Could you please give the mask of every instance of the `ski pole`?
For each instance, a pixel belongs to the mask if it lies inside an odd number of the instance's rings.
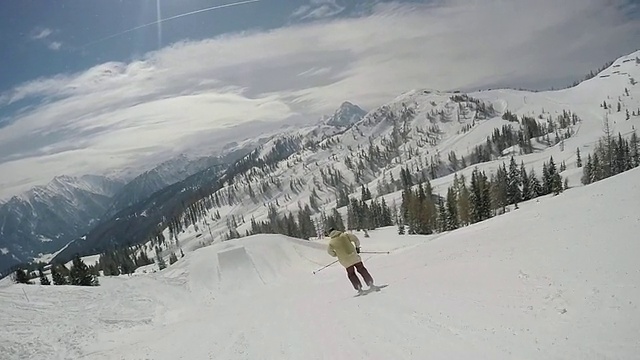
[[[338,260],[336,260],[332,262],[331,263],[326,265],[319,269],[315,271],[313,271],[313,275],[314,274],[334,264],[338,262]]]
[[[391,252],[387,251],[362,251],[359,253],[364,254],[388,254]]]

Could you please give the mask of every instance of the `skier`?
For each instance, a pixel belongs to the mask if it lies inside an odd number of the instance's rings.
[[[348,279],[350,280],[354,288],[360,294],[364,292],[360,280],[356,274],[356,270],[363,278],[365,282],[369,287],[369,291],[375,289],[374,281],[362,262],[360,255],[360,240],[354,235],[331,228],[326,232],[331,239],[328,246],[327,253],[333,257],[337,257],[341,265],[345,267]]]

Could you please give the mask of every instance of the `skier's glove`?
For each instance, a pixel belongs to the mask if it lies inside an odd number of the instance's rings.
[[[357,246],[356,251],[359,255],[360,251],[360,248],[358,247]]]

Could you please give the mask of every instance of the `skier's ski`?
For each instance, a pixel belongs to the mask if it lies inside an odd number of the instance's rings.
[[[378,292],[382,289],[388,286],[388,284],[382,284],[384,285],[380,285],[374,286],[361,292],[353,296],[356,297],[364,296],[370,293],[374,292]]]

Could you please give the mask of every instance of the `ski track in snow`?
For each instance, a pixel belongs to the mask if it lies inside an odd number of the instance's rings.
[[[363,297],[355,297],[344,271],[337,263],[314,275],[312,271],[333,260],[324,251],[324,241],[307,242],[276,235],[262,235],[216,244],[196,250],[161,272],[131,276],[101,277],[101,287],[91,288],[64,286],[6,285],[0,288],[0,348],[3,360],[26,359],[387,359],[416,358],[443,359],[630,359],[640,354],[640,272],[638,265],[640,223],[637,201],[640,196],[640,168],[594,184],[570,190],[556,197],[546,197],[521,204],[521,209],[452,232],[430,236],[398,236],[394,227],[371,231],[370,239],[360,235],[363,250],[392,250],[390,255],[361,254],[376,283],[390,286]]]

